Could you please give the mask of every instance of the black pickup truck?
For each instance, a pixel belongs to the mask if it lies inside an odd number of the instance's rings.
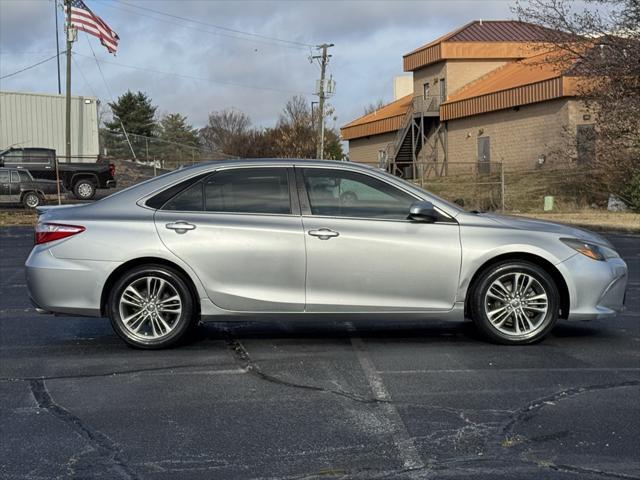
[[[97,189],[116,188],[115,168],[113,164],[99,160],[93,163],[80,163],[59,161],[58,166],[60,180],[65,189],[72,192],[78,199],[87,200],[94,198]],[[56,180],[55,162],[56,150],[44,148],[10,148],[0,152],[0,167],[7,167],[28,170],[35,179]]]
[[[58,189],[55,181],[41,179],[37,180],[32,177],[29,171],[9,168],[4,168],[0,167],[0,204],[21,204],[25,207],[30,208],[35,208],[49,200],[56,199]]]

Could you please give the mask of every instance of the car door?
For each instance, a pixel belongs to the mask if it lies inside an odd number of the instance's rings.
[[[268,167],[238,167],[222,169],[190,186],[165,204],[155,215],[156,228],[166,247],[190,266],[202,282],[212,302],[221,308],[232,311],[245,311],[302,312],[304,308],[305,255],[304,236],[297,198],[294,188],[293,169],[285,166]]]
[[[0,203],[12,203],[11,190],[11,186],[10,171],[8,170],[0,169]]]
[[[296,168],[306,240],[307,262],[306,289],[307,312],[331,311],[404,311],[449,310],[453,306],[458,285],[461,257],[459,226],[455,221],[443,215],[442,220],[435,223],[423,223],[407,220],[410,204],[420,199],[373,175],[337,168]]]
[[[9,201],[12,203],[19,203],[21,194],[20,183],[20,178],[18,170],[12,170],[10,176],[10,194]]]

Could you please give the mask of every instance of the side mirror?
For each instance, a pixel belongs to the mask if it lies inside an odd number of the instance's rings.
[[[437,221],[439,216],[434,207],[432,203],[427,201],[419,201],[412,204],[411,203],[408,219],[418,222],[429,223],[433,223]]]

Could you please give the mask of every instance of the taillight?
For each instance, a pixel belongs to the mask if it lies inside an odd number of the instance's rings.
[[[115,164],[111,163],[109,165],[109,173],[112,178],[115,177],[116,167],[115,169]]]
[[[45,243],[69,237],[85,231],[85,227],[81,226],[50,223],[37,223],[35,230],[35,243],[36,245]]]

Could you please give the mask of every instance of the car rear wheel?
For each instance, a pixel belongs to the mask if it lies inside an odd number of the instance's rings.
[[[178,342],[185,334],[193,323],[194,311],[195,311],[193,297],[188,286],[181,276],[174,270],[161,265],[149,265],[135,268],[124,274],[116,283],[112,289],[108,304],[110,320],[115,331],[126,343],[134,347],[144,349],[157,349],[170,347]]]
[[[551,331],[557,320],[559,312],[559,293],[553,278],[542,268],[532,263],[521,261],[508,261],[493,266],[482,274],[476,283],[472,293],[471,306],[471,315],[474,322],[481,332],[492,341],[503,344],[530,344],[540,341]]]
[[[87,179],[79,180],[73,187],[74,194],[78,199],[83,200],[89,200],[94,197],[96,192],[96,188],[93,182]]]
[[[34,192],[28,192],[24,194],[22,199],[22,203],[25,208],[35,208],[42,203],[42,199],[38,193]]]

